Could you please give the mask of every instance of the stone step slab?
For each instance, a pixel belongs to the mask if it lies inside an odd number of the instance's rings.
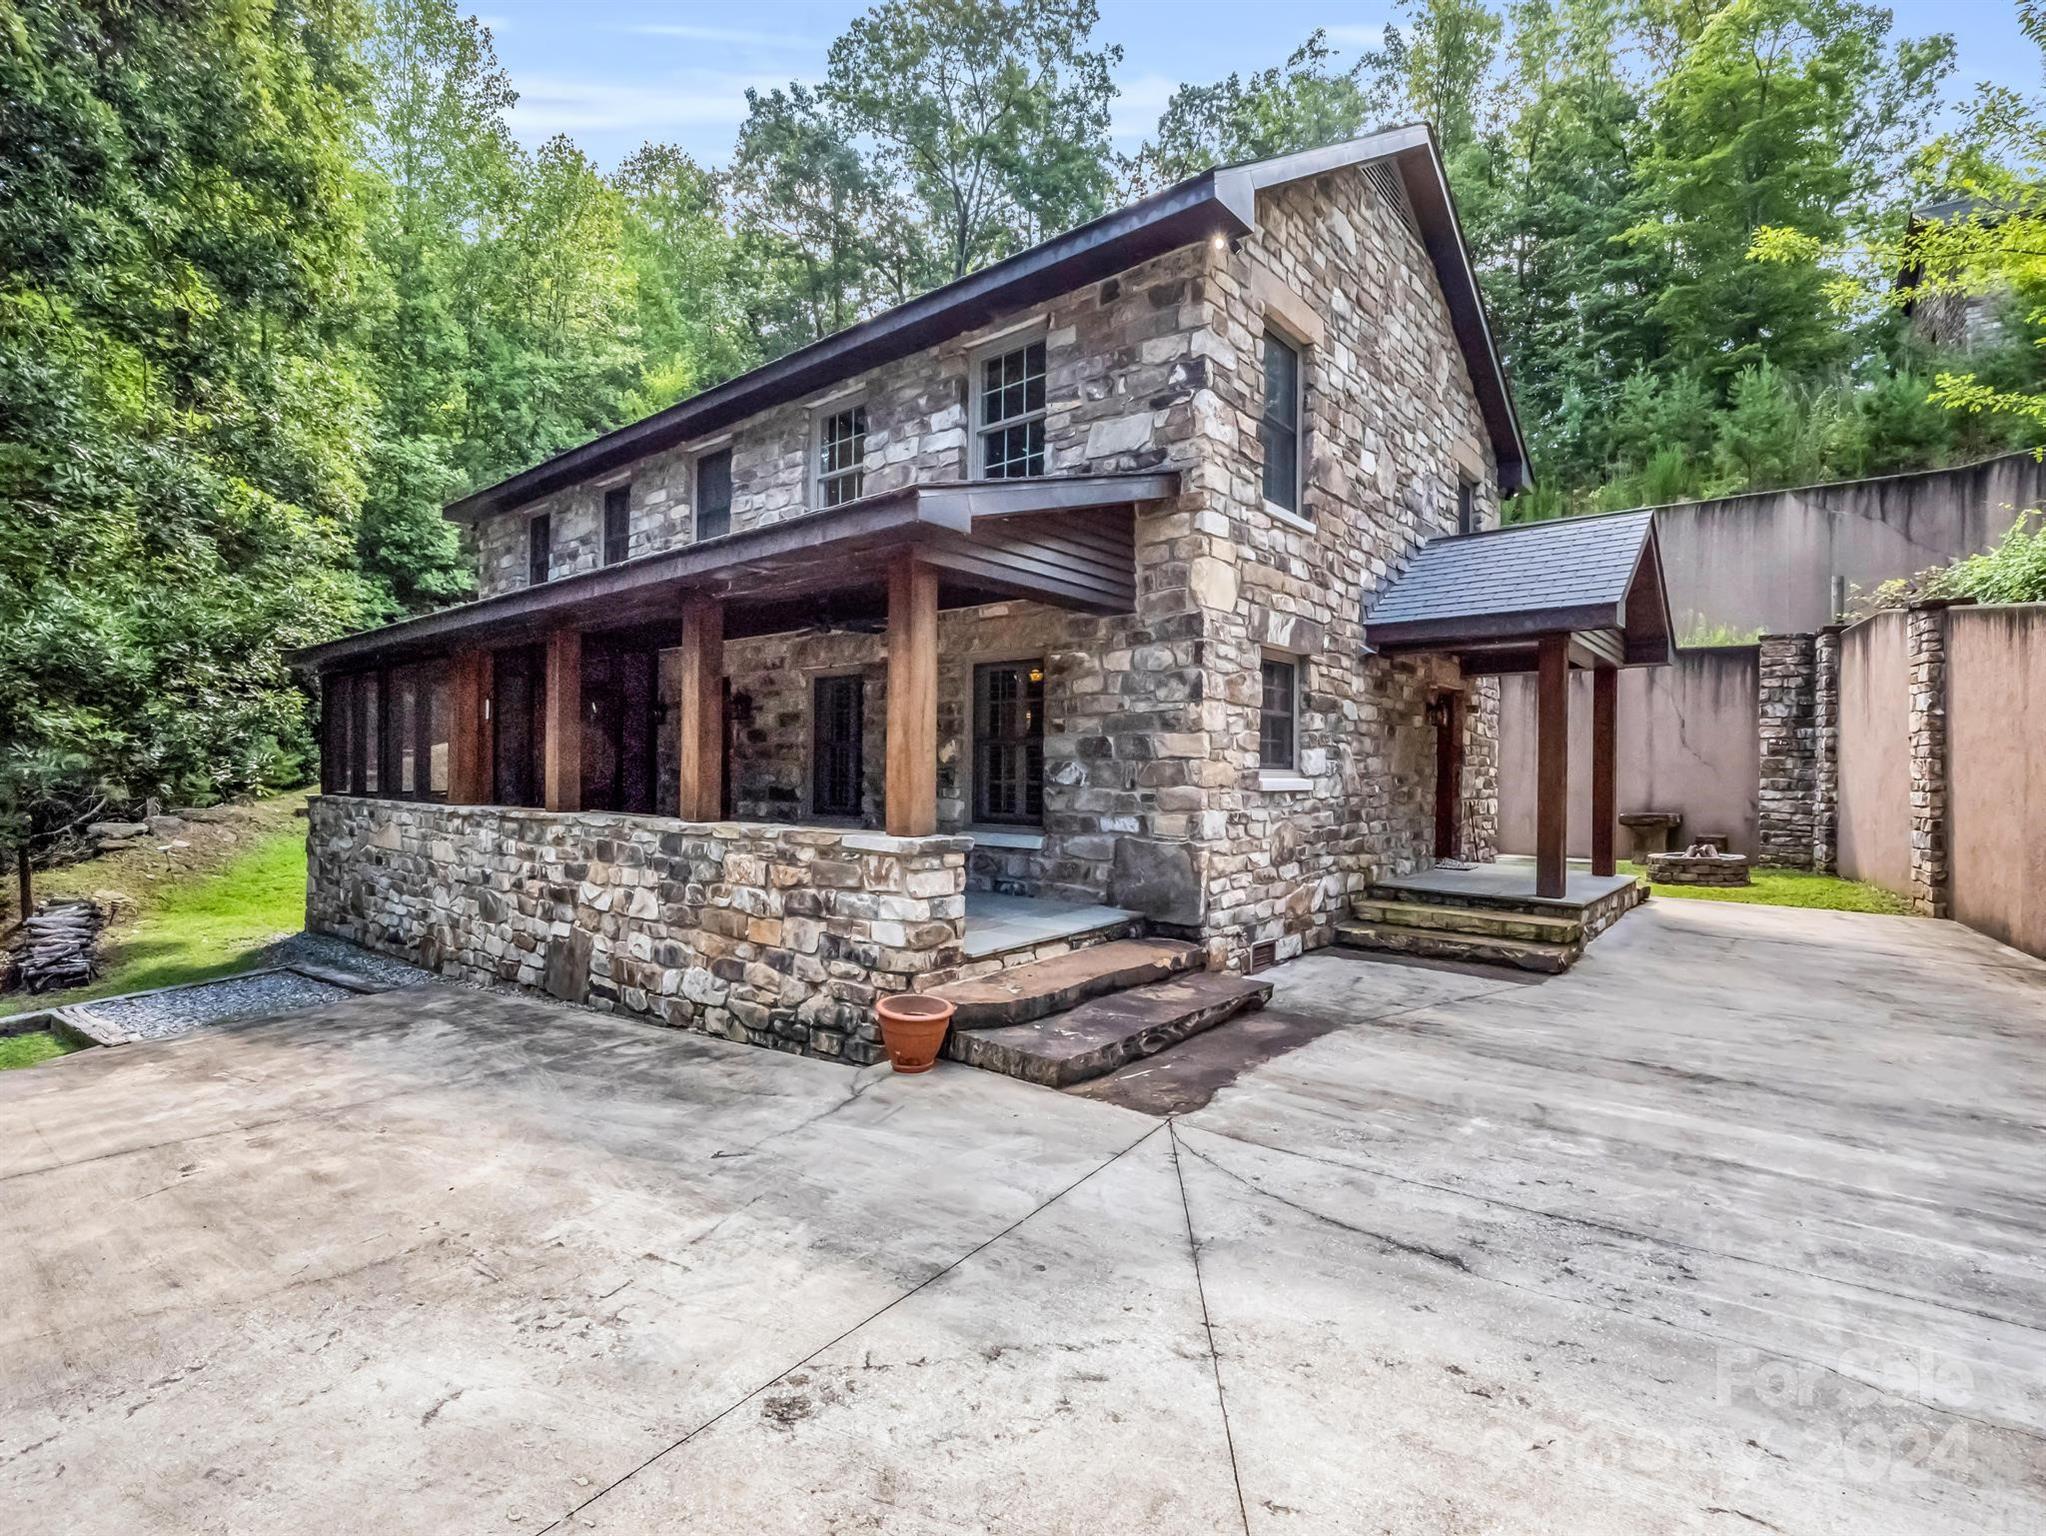
[[[1361,922],[1451,931],[1492,937],[1562,944],[1577,944],[1583,939],[1583,925],[1578,919],[1551,913],[1376,900],[1362,900],[1353,904],[1353,916]]]
[[[955,1028],[948,1034],[943,1054],[950,1059],[1048,1087],[1061,1088],[1106,1074],[1134,1060],[1152,1055],[1249,1010],[1260,1009],[1271,996],[1272,983],[1224,972],[1190,972],[1085,1002],[1070,1010],[1035,1022],[963,1031]]]
[[[972,979],[955,982],[932,989],[932,994],[954,1004],[953,1032],[1025,1024],[1063,1012],[1093,998],[1166,979],[1194,969],[1204,958],[1199,945],[1164,939],[1124,939],[1093,946]]]
[[[1545,974],[1558,974],[1570,967],[1581,952],[1581,945],[1496,937],[1444,928],[1429,928],[1354,920],[1335,924],[1335,942],[1344,947],[1427,958],[1502,965]]]

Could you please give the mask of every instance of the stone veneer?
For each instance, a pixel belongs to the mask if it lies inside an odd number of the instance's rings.
[[[953,837],[898,838],[875,833],[752,823],[701,824],[638,816],[463,807],[322,795],[310,803],[307,926],[465,980],[517,983],[599,1009],[647,1015],[676,1025],[772,1048],[866,1063],[882,1055],[872,1008],[876,997],[960,964],[967,842]]]
[[[1907,650],[1910,673],[1909,715],[1911,836],[1910,892],[1914,913],[1939,918],[1951,917],[1951,896],[1948,817],[1948,776],[1946,690],[1947,603],[1938,601],[1913,605],[1908,613]]]
[[[1820,731],[1816,713],[1817,679],[1815,636],[1809,634],[1763,635],[1759,642],[1756,704],[1759,778],[1756,807],[1756,842],[1759,864],[1793,868],[1811,868],[1817,843],[1815,809],[1819,769]]]
[[[1498,522],[1497,474],[1487,433],[1433,268],[1400,203],[1352,170],[1260,193],[1257,229],[1236,243],[1191,245],[856,378],[817,401],[769,410],[720,436],[647,456],[630,469],[633,554],[674,546],[691,537],[694,456],[729,442],[734,450],[733,528],[752,528],[810,510],[817,407],[867,402],[866,492],[966,476],[971,448],[970,369],[981,348],[1043,334],[1047,348],[1047,472],[1180,471],[1182,495],[1136,516],[1137,613],[1102,619],[1014,602],[942,619],[939,724],[941,830],[966,830],[971,799],[970,704],[974,662],[1041,658],[1046,668],[1046,788],[1042,847],[976,846],[968,877],[976,887],[1114,902],[1207,946],[1211,963],[1241,966],[1262,942],[1283,958],[1322,942],[1370,883],[1431,862],[1435,787],[1430,695],[1446,687],[1466,690],[1460,855],[1489,858],[1497,830],[1497,684],[1463,679],[1452,660],[1367,657],[1360,622],[1367,602],[1423,539],[1456,529],[1459,481],[1470,482],[1481,524]],[[810,678],[849,669],[866,677],[867,823],[878,819],[883,742],[884,643],[875,635],[811,632],[729,644],[725,660],[740,724],[733,779],[738,814],[800,820],[808,814]],[[551,512],[557,576],[595,565],[603,494],[614,474],[484,520],[475,533],[485,594],[524,582],[526,517]],[[1266,328],[1304,342],[1303,517],[1263,502],[1259,432]],[[1271,650],[1301,666],[1297,773],[1267,777],[1257,765],[1259,659]]]

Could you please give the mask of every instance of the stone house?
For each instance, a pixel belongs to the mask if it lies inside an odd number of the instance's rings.
[[[1488,859],[1496,825],[1496,685],[1455,640],[1377,653],[1365,611],[1425,543],[1490,529],[1527,475],[1527,456],[1430,131],[1416,127],[1196,177],[475,493],[447,508],[474,536],[480,599],[301,654],[325,694],[324,792],[313,808],[309,925],[466,975],[498,977],[780,1048],[872,1060],[874,995],[1011,962],[1115,922],[1198,942],[1210,967],[1241,969],[1327,942],[1356,894],[1443,857]]]

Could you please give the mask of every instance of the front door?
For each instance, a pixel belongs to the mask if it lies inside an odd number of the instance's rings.
[[[812,814],[819,817],[858,818],[862,811],[864,686],[860,675],[817,676],[813,681]]]
[[[1464,696],[1459,692],[1447,691],[1436,694],[1429,703],[1428,714],[1436,735],[1434,856],[1439,860],[1456,859],[1460,846],[1464,720]]]

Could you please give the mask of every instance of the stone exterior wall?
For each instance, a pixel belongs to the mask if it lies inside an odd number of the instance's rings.
[[[1460,482],[1470,484],[1481,523],[1498,522],[1497,477],[1490,442],[1433,267],[1399,206],[1353,170],[1261,193],[1257,229],[1235,245],[1193,245],[884,367],[829,393],[829,407],[867,402],[866,492],[966,476],[970,464],[972,362],[986,344],[1042,333],[1047,343],[1047,472],[1181,471],[1182,495],[1137,516],[1138,612],[1105,620],[1014,603],[943,618],[939,712],[941,827],[970,826],[971,669],[976,660],[1042,658],[1046,671],[1045,813],[1041,847],[978,845],[968,878],[978,887],[1109,901],[1207,944],[1213,963],[1244,965],[1254,944],[1272,942],[1281,958],[1325,941],[1356,892],[1431,861],[1436,787],[1431,695],[1467,686],[1452,662],[1364,656],[1361,618],[1367,602],[1425,538],[1456,530]],[[851,669],[865,677],[867,789],[862,821],[879,819],[885,641],[871,634],[804,634],[730,644],[725,661],[741,726],[733,773],[736,814],[791,819],[808,815],[810,678]],[[648,456],[630,471],[634,555],[691,538],[694,461],[705,448],[732,444],[735,530],[810,511],[817,403],[768,411],[713,439]],[[524,584],[526,518],[551,512],[555,576],[590,568],[600,557],[601,502],[616,474],[485,520],[475,533],[486,595]],[[1268,327],[1304,344],[1303,516],[1268,507],[1262,495],[1263,346]],[[1461,854],[1490,858],[1498,826],[1498,685],[1484,681],[1466,689]],[[1259,662],[1268,649],[1300,664],[1297,773],[1267,776],[1258,765]]]
[[[866,1063],[882,1055],[872,1005],[879,994],[912,989],[923,975],[960,965],[967,843],[958,837],[896,838],[877,833],[765,824],[697,824],[648,817],[467,807],[323,796],[310,803],[307,926],[465,980],[517,983],[599,1009],[633,1013],[770,1048]]]
[[[1812,868],[1815,843],[1815,807],[1818,778],[1819,728],[1816,713],[1816,675],[1814,635],[1764,635],[1759,642],[1757,705],[1759,776],[1756,810],[1758,861],[1769,866]]]
[[[1946,603],[1917,604],[1909,611],[1907,639],[1910,686],[1909,740],[1910,744],[1911,867],[1910,879],[1913,910],[1920,915],[1943,918],[1951,915],[1948,843],[1948,770],[1946,688]]]
[[[1813,711],[1814,715],[1813,836],[1810,867],[1818,873],[1836,874],[1838,859],[1840,701],[1840,625],[1830,625],[1813,636]]]

